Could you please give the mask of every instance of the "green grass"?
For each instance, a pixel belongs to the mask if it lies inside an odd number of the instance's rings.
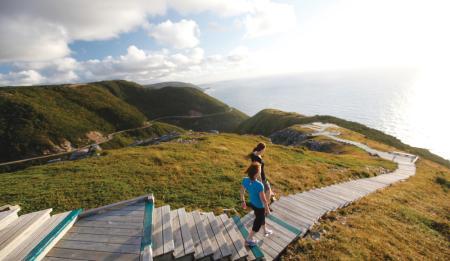
[[[180,143],[175,141],[147,147],[125,148],[105,151],[104,156],[69,162],[63,162],[41,166],[37,166],[13,173],[0,174],[0,204],[20,204],[25,213],[51,207],[58,212],[81,207],[92,208],[149,193],[154,193],[157,205],[170,204],[172,208],[185,206],[189,209],[199,208],[205,210],[216,210],[222,208],[236,208],[239,204],[239,184],[249,163],[248,155],[251,149],[260,141],[269,142],[264,137],[230,134],[216,135],[200,133],[184,134],[183,139],[190,142]],[[348,146],[347,153],[338,155],[310,151],[300,148],[293,148],[269,144],[265,157],[268,175],[277,194],[287,194],[321,186],[325,186],[340,181],[368,175],[376,175],[383,169],[394,169],[396,165],[391,162],[372,157],[358,149]]]
[[[328,215],[318,225],[314,227],[312,231],[321,233],[320,241],[315,241],[309,237],[302,239],[291,245],[281,259],[286,260],[426,260],[449,260],[450,254],[450,204],[448,190],[439,180],[448,180],[450,176],[450,170],[428,160],[419,160],[417,166],[417,174],[405,182],[399,183],[374,194],[368,196],[350,206]]]
[[[68,139],[75,148],[90,143],[86,136],[87,132],[94,131],[106,134],[119,130],[142,126],[143,122],[163,116],[182,115],[202,115],[229,111],[229,107],[225,104],[195,88],[167,87],[160,89],[149,89],[132,82],[119,80],[73,85],[64,85],[21,87],[0,87],[0,161],[8,161],[37,156],[47,153],[57,152],[56,146]],[[216,129],[220,131],[232,131],[248,116],[236,110],[222,115],[205,119],[192,119],[173,122],[184,129],[202,130]]]
[[[371,128],[359,123],[345,120],[336,117],[323,115],[319,115],[308,117],[295,113],[287,112],[271,109],[265,109],[245,121],[236,129],[238,133],[245,134],[255,134],[268,136],[274,132],[291,126],[295,124],[305,124],[315,122],[323,122],[332,123],[363,135],[367,138],[382,144],[394,147],[398,150],[400,150],[414,154],[430,160],[450,168],[450,161],[432,153],[426,149],[413,147],[403,143],[396,137],[386,134],[378,130]]]

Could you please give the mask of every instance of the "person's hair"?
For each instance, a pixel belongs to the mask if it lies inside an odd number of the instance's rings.
[[[247,169],[245,172],[252,181],[256,180],[256,175],[259,173],[261,164],[257,162],[253,162]]]
[[[266,148],[266,144],[262,142],[258,143],[257,145],[253,150],[254,153],[256,151],[257,152],[261,151]]]

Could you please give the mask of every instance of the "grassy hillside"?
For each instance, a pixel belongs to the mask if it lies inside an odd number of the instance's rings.
[[[329,215],[312,230],[321,233],[320,241],[315,241],[308,237],[291,245],[282,260],[405,260],[449,260],[450,256],[450,202],[449,198],[450,180],[450,170],[428,160],[419,160],[417,167],[417,174],[408,180],[366,197],[350,206]]]
[[[215,117],[200,119],[188,119],[181,121],[171,121],[182,127],[197,130],[217,129],[221,131],[229,131],[234,129],[248,116],[236,110],[232,110],[226,105],[194,88],[178,88],[167,87],[160,89],[149,89],[132,82],[122,81],[106,81],[94,83],[71,85],[37,86],[33,87],[8,87],[0,88],[0,161],[5,161],[29,157],[58,151],[57,146],[65,141],[69,141],[75,147],[89,143],[85,133],[92,131],[97,131],[104,134],[119,130],[141,126],[144,121],[164,116],[181,115],[203,115],[226,112]]]
[[[77,161],[55,163],[48,165],[31,167],[25,170],[0,175],[0,205],[16,203],[21,205],[26,212],[52,207],[58,212],[79,207],[91,208],[153,192],[158,205],[169,203],[173,208],[184,206],[206,210],[214,210],[220,208],[235,208],[239,206],[239,184],[249,163],[248,155],[251,149],[261,140],[268,142],[264,137],[227,134],[218,135],[195,133],[184,136],[182,142],[174,141],[153,146],[128,148],[106,151],[104,156]],[[268,175],[276,192],[280,194],[291,193],[344,180],[375,175],[386,169],[394,169],[396,165],[391,162],[372,157],[355,147],[347,146],[345,153],[338,155],[310,151],[302,149],[269,144],[265,157]]]
[[[378,130],[371,128],[359,123],[345,120],[331,116],[323,116],[319,115],[308,117],[295,113],[285,112],[272,109],[267,109],[261,111],[254,116],[241,123],[237,130],[238,133],[247,134],[256,134],[268,136],[274,132],[291,126],[295,124],[305,124],[315,122],[324,122],[333,123],[345,128],[361,134],[370,139],[397,149],[417,155],[435,162],[450,168],[450,161],[436,155],[425,149],[413,147],[403,143],[395,137],[384,133]]]
[[[149,119],[164,118],[162,120],[181,127],[198,131],[214,129],[222,131],[234,131],[240,123],[249,117],[236,109],[231,110],[229,106],[197,89],[188,87],[167,87],[156,89],[147,89],[133,83],[122,81],[108,81],[96,83],[107,88],[111,93],[133,105],[146,115]],[[214,116],[197,119],[168,119],[163,117],[174,116],[206,116],[204,115],[218,114]]]
[[[136,108],[111,94],[107,89],[94,85],[82,85],[73,87],[57,86],[24,87],[18,88],[0,88],[0,160],[4,161],[22,158],[34,155],[39,155],[45,151],[55,151],[54,145],[59,144],[66,140],[70,141],[75,147],[87,143],[86,133],[93,131],[99,131],[103,133],[108,133],[116,130],[141,126],[146,119],[145,115]]]

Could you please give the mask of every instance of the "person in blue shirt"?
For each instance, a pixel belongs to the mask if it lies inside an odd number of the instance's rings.
[[[242,181],[241,192],[242,208],[245,209],[247,208],[247,204],[245,200],[245,192],[249,193],[249,199],[250,201],[249,206],[253,209],[255,217],[252,228],[246,240],[246,244],[250,246],[254,246],[258,244],[257,240],[254,240],[254,234],[258,232],[262,226],[266,237],[274,232],[267,228],[265,222],[265,216],[270,214],[270,210],[268,204],[264,191],[264,184],[256,179],[260,178],[261,170],[261,164],[254,162],[246,171],[248,177],[245,177]]]

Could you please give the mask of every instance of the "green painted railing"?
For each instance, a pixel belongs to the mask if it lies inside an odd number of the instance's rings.
[[[152,245],[152,225],[154,208],[154,204],[153,197],[149,198],[151,199],[146,199],[145,202],[144,221],[143,236],[141,242],[141,251],[144,251],[145,248],[148,247],[151,249]]]

